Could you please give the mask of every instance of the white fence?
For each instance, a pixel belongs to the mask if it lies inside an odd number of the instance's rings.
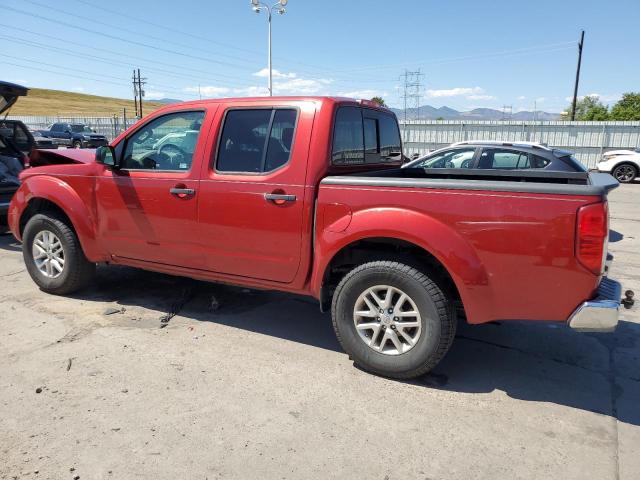
[[[410,156],[415,153],[424,154],[455,142],[471,140],[530,141],[544,143],[549,146],[573,151],[578,159],[587,167],[594,167],[604,152],[614,149],[632,149],[640,147],[640,122],[580,122],[558,121],[545,122],[523,121],[445,121],[418,120],[414,121],[401,122],[401,128],[405,155]]]
[[[632,149],[640,147],[640,122],[574,122],[562,121],[542,122],[526,121],[522,122],[510,121],[454,121],[416,120],[401,123],[405,155],[409,156],[415,153],[424,154],[455,142],[470,140],[532,141],[545,143],[551,147],[566,149],[575,152],[577,158],[588,167],[594,167],[604,152],[614,149]],[[42,129],[55,122],[85,123],[99,133],[106,135],[110,140],[136,122],[135,118],[125,118],[117,116],[13,116],[9,118],[21,120],[31,129]]]

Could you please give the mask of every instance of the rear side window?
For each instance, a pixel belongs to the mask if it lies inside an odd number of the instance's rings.
[[[350,107],[340,107],[336,113],[331,161],[333,165],[345,165],[374,164],[401,160],[401,145],[399,129],[394,116],[379,111],[348,106]]]
[[[335,121],[332,156],[332,164],[337,165],[346,165],[361,164],[365,163],[364,152],[363,123],[362,115],[360,109],[356,107],[342,107],[337,110]]]
[[[278,169],[287,163],[290,158],[297,116],[297,109],[242,109],[228,111],[225,118],[217,155],[216,170],[222,172],[265,173]]]
[[[533,168],[543,168],[547,166],[550,162],[551,161],[547,159],[540,156],[531,154],[530,156],[531,166]]]
[[[483,169],[531,169],[528,153],[504,149],[491,149],[483,149],[482,153],[478,162],[478,168]]]

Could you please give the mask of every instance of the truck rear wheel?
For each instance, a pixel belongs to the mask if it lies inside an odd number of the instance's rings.
[[[333,296],[332,309],[333,324],[338,340],[357,365],[367,371],[391,378],[406,379],[422,375],[434,368],[447,352],[455,335],[456,325],[455,310],[451,302],[436,283],[423,273],[412,267],[401,263],[389,261],[376,261],[359,266],[346,275],[339,284]]]
[[[95,264],[88,261],[83,252],[76,233],[65,221],[53,213],[34,215],[27,223],[24,230],[22,247],[25,264],[32,279],[44,292],[60,295],[72,293],[86,286],[91,280],[95,272]]]

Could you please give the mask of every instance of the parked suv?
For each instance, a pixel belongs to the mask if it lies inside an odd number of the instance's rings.
[[[525,170],[534,169],[569,172],[584,172],[588,170],[573,156],[572,152],[548,147],[542,144],[526,142],[471,141],[457,143],[430,153],[406,164],[404,168],[426,168],[471,169]]]
[[[43,137],[55,139],[60,144],[72,146],[75,148],[95,148],[101,146],[107,145],[108,141],[106,137],[93,131],[87,124],[74,124],[61,122],[52,124],[48,129],[38,131]]]
[[[635,180],[640,174],[640,147],[633,150],[618,150],[606,152],[597,166],[597,171],[610,173],[621,183],[629,183]]]

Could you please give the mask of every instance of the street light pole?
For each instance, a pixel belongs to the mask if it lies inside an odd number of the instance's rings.
[[[258,0],[251,0],[251,4],[255,12],[259,14],[262,10],[267,13],[268,25],[268,87],[269,95],[273,97],[272,70],[272,13],[275,9],[282,16],[286,11],[284,7],[288,4],[288,0],[280,0],[276,3],[270,6]]]

